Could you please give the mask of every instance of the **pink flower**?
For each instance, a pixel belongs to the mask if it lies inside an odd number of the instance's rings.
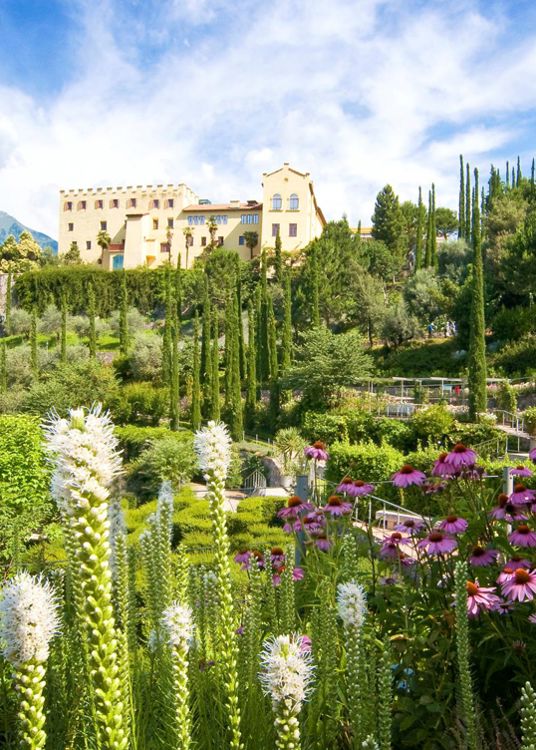
[[[457,443],[454,447],[448,454],[445,460],[451,466],[454,471],[458,471],[465,467],[471,467],[475,464],[477,457],[476,452],[461,443]]]
[[[313,535],[318,533],[322,531],[325,525],[325,520],[324,516],[320,513],[316,512],[311,512],[306,515],[303,519],[303,525],[305,530],[309,535]]]
[[[518,568],[515,572],[513,577],[503,583],[501,587],[502,594],[511,600],[522,602],[526,600],[532,601],[536,592],[536,570],[526,570],[522,568]]]
[[[434,464],[431,472],[433,476],[440,477],[450,477],[454,472],[453,466],[448,462],[448,455],[445,451],[438,456],[438,457]]]
[[[349,488],[353,488],[353,481],[350,476],[345,476],[341,481],[337,487],[335,492],[344,493],[348,493]]]
[[[536,447],[534,448],[532,448],[529,453],[529,459],[534,462],[536,462]]]
[[[499,554],[496,550],[490,549],[486,549],[477,545],[473,549],[469,561],[472,566],[477,567],[487,566],[493,564],[496,560]]]
[[[533,472],[528,468],[522,465],[510,469],[510,475],[513,476],[528,477],[532,476]]]
[[[249,550],[243,550],[234,555],[234,561],[241,565],[242,570],[249,570],[252,562],[252,557],[256,561],[257,565],[260,569],[264,569],[264,557],[260,551],[256,550],[251,551]]]
[[[422,485],[426,478],[425,474],[409,465],[407,463],[397,472],[392,476],[392,482],[396,487],[403,488],[413,485]]]
[[[418,533],[422,530],[424,526],[424,521],[417,519],[406,519],[395,526],[395,531],[399,531],[404,532],[410,536],[414,535]]]
[[[467,606],[468,616],[472,618],[479,616],[481,612],[487,612],[500,602],[500,599],[495,592],[495,589],[491,587],[480,587],[477,579],[474,582],[468,580],[466,586],[467,592]]]
[[[515,575],[516,568],[508,565],[503,568],[496,581],[497,583],[501,585],[507,581],[511,580]]]
[[[351,513],[352,509],[352,503],[344,502],[339,496],[334,495],[329,497],[325,506],[323,506],[322,511],[325,513],[329,513],[332,517],[338,516],[342,516]]]
[[[498,497],[499,505],[493,508],[489,513],[490,517],[496,520],[506,520],[510,522],[517,520],[523,520],[527,518],[523,511],[522,507],[513,505],[510,501],[509,496],[504,493],[500,493]]]
[[[527,559],[523,558],[519,555],[512,555],[511,559],[506,562],[505,566],[514,569],[521,568],[525,568],[529,569],[532,567],[532,563]]]
[[[300,567],[294,567],[293,570],[293,574],[292,576],[294,581],[298,581],[303,579],[304,577],[304,572],[302,568]]]
[[[329,541],[325,535],[319,535],[315,540],[315,546],[322,551],[327,551],[329,550],[331,546],[331,542]]]
[[[529,622],[532,624],[536,624],[536,614],[532,613],[528,618]]]
[[[313,505],[299,497],[294,495],[288,498],[286,507],[283,508],[278,511],[278,517],[286,519],[296,519],[301,512],[312,510]]]
[[[300,651],[304,653],[308,653],[311,652],[312,648],[312,642],[311,638],[307,635],[301,635],[300,640]]]
[[[530,503],[536,501],[536,493],[534,490],[526,488],[525,484],[518,483],[514,486],[514,490],[511,494],[509,499],[512,504],[517,505],[521,505]]]
[[[374,485],[360,480],[355,480],[352,485],[347,491],[350,496],[355,497],[363,496],[374,492]]]
[[[320,441],[315,441],[312,445],[305,448],[304,453],[306,457],[311,458],[317,460],[327,461],[329,456],[324,443]]]
[[[271,552],[271,563],[273,568],[277,568],[284,565],[285,559],[285,553],[283,549],[279,547],[272,547]]]
[[[536,547],[536,533],[530,529],[529,525],[523,524],[517,527],[508,537],[509,542],[515,546],[530,547]]]
[[[455,515],[450,515],[439,524],[438,528],[448,533],[462,533],[467,529],[468,525],[467,521],[464,519]]]
[[[513,603],[509,601],[499,600],[499,602],[495,604],[492,608],[493,612],[497,612],[501,615],[505,615],[510,614],[513,608]]]
[[[386,538],[383,542],[378,555],[383,559],[398,559],[400,555],[399,545],[405,541],[404,538],[400,532],[394,532],[391,536]]]
[[[439,555],[449,553],[456,548],[458,543],[455,538],[448,536],[439,530],[434,530],[428,534],[428,536],[421,540],[417,545],[418,548],[423,550],[430,555]]]

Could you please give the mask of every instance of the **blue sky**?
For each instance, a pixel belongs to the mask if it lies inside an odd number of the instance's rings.
[[[347,214],[352,224],[369,223],[376,192],[390,182],[402,199],[416,199],[419,185],[425,190],[435,181],[438,204],[456,206],[459,152],[487,175],[491,161],[501,167],[519,154],[526,172],[536,148],[536,3],[525,0],[275,0],[262,3],[244,0],[0,0],[0,95],[0,207],[29,225],[57,236],[58,188],[115,185],[185,182],[201,195],[217,201],[261,197],[261,175],[286,161],[313,176],[319,202],[329,219]]]

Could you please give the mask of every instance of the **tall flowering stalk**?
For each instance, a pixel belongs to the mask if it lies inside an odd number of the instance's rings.
[[[363,587],[354,580],[345,583],[339,584],[337,588],[337,606],[339,616],[343,623],[345,640],[347,681],[346,685],[349,716],[350,724],[356,744],[361,738],[362,727],[361,694],[363,687],[361,683],[361,653],[363,649],[362,629],[366,618],[366,595]]]
[[[188,652],[193,636],[193,628],[192,613],[189,607],[175,601],[163,612],[163,629],[171,654],[173,677],[173,697],[175,705],[176,729],[179,750],[188,750],[191,746],[191,723],[189,703],[190,695],[188,681]]]
[[[390,651],[386,642],[384,642],[378,666],[378,687],[377,718],[378,730],[379,750],[391,750],[392,718],[392,673],[391,666]]]
[[[293,634],[273,637],[265,641],[261,657],[262,670],[259,677],[264,691],[271,699],[275,716],[276,740],[276,750],[296,750],[301,747],[299,717],[302,705],[310,693],[313,673],[312,659],[310,649],[305,647],[301,636]]]
[[[466,739],[469,750],[478,750],[478,737],[475,716],[475,709],[470,664],[470,652],[467,601],[467,564],[459,559],[455,567],[455,587],[456,619],[455,624],[458,671],[460,683],[460,690],[462,714],[466,729]]]
[[[230,733],[230,749],[239,750],[242,746],[241,740],[238,677],[238,653],[235,630],[229,556],[230,550],[224,505],[224,486],[231,460],[231,439],[225,425],[211,421],[206,427],[196,432],[194,439],[194,446],[198,459],[198,463],[206,481],[214,541],[215,570],[217,579],[220,609],[217,630],[217,652],[220,656],[221,674],[224,679],[226,695],[226,704]]]
[[[49,653],[49,643],[60,627],[54,590],[50,585],[23,572],[18,574],[4,587],[0,604],[0,639],[4,642],[3,655],[13,668],[13,677],[16,691],[19,697],[20,745],[24,750],[38,750],[45,747],[46,741],[44,703],[44,696],[46,665]]]
[[[522,741],[521,750],[533,750],[536,746],[536,693],[529,682],[526,683],[521,692],[521,708],[520,712],[521,716]]]
[[[108,511],[110,486],[120,471],[121,464],[112,422],[107,414],[98,406],[87,412],[82,409],[71,410],[68,418],[53,417],[46,428],[48,446],[54,465],[52,492],[60,509],[70,543],[71,567],[78,566],[73,581],[79,590],[75,596],[91,685],[92,710],[98,744],[104,750],[123,750],[128,746],[127,709],[124,703],[124,687],[121,682],[117,655],[119,643],[113,610],[110,524]]]

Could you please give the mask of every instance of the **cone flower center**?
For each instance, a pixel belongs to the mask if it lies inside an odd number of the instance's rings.
[[[528,572],[521,568],[515,569],[515,578],[516,584],[527,584],[530,580],[530,576]]]
[[[411,474],[415,471],[413,467],[410,465],[405,465],[400,469],[400,473],[403,474]]]
[[[290,509],[292,507],[296,507],[302,504],[302,499],[297,496],[292,496],[288,499],[287,504],[287,505]]]
[[[439,542],[443,540],[444,536],[442,532],[438,531],[434,531],[429,534],[429,540],[432,542]]]
[[[475,583],[471,581],[467,581],[466,586],[466,588],[468,596],[474,596],[478,594],[478,587]]]

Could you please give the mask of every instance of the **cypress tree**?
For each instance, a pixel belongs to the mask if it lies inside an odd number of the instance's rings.
[[[419,187],[418,207],[417,220],[416,245],[415,252],[415,270],[419,270],[422,266],[423,262],[423,237],[424,231],[425,211],[422,199],[422,190],[420,186]]]
[[[230,383],[231,391],[229,401],[229,427],[231,435],[235,441],[243,439],[243,412],[241,394],[240,363],[239,358],[239,348],[238,319],[239,315],[236,296],[237,295],[233,295],[232,305],[233,321],[231,328],[230,367],[231,372],[230,379]]]
[[[515,184],[515,169],[513,165],[512,167],[512,172],[511,183],[511,187],[514,188]]]
[[[284,276],[284,301],[283,318],[281,342],[281,368],[282,372],[286,372],[290,369],[292,358],[292,308],[291,285],[291,280],[290,269],[286,269]]]
[[[466,178],[465,185],[466,189],[465,212],[465,239],[467,243],[471,243],[471,216],[472,212],[471,203],[471,188],[470,171],[470,167],[469,163],[466,163]]]
[[[179,326],[175,314],[173,317],[171,330],[172,344],[171,374],[170,381],[170,429],[176,432],[179,428],[180,412],[180,395],[179,352]]]
[[[517,165],[516,182],[516,186],[519,187],[521,182],[522,176],[521,168],[520,163],[520,158],[518,155],[517,160]]]
[[[275,255],[274,262],[275,270],[275,278],[277,283],[281,284],[283,279],[282,245],[280,232],[278,231],[276,236],[275,243]]]
[[[30,339],[30,365],[33,378],[37,378],[39,373],[38,366],[38,353],[37,330],[37,312],[35,307],[33,306],[31,316]]]
[[[320,326],[320,300],[319,296],[320,290],[319,267],[316,246],[311,254],[312,272],[311,310],[311,324],[314,328]]]
[[[257,359],[256,342],[255,319],[255,308],[251,299],[248,305],[248,338],[247,361],[248,366],[247,370],[246,413],[247,423],[251,425],[255,413],[257,400],[257,378],[256,371]]]
[[[482,185],[481,192],[481,214],[482,218],[485,214],[486,212],[486,201],[485,190],[483,186]]]
[[[124,270],[121,279],[120,299],[119,318],[119,339],[120,353],[125,357],[128,353],[129,342],[128,321],[128,294],[126,280],[126,274]]]
[[[465,237],[465,201],[464,168],[463,155],[460,155],[460,175],[459,198],[458,227],[458,238],[461,239]]]
[[[270,297],[268,304],[267,323],[268,321],[269,355],[269,373],[270,395],[270,421],[272,428],[275,427],[279,410],[279,369],[278,362],[277,341],[276,324],[273,303]]]
[[[211,337],[211,327],[212,309],[209,292],[208,276],[205,273],[204,277],[203,298],[202,321],[201,346],[200,365],[200,374],[202,385],[203,415],[208,418],[211,409],[212,387],[211,383],[212,371],[211,353],[210,349]]]
[[[225,411],[229,409],[231,403],[233,382],[232,383],[233,349],[235,339],[233,330],[234,324],[234,318],[233,311],[236,298],[230,292],[227,298],[227,302],[225,311],[224,330],[225,341],[224,344],[224,404]]]
[[[426,242],[424,263],[424,267],[427,268],[431,267],[432,263],[432,216],[433,212],[432,207],[432,192],[433,191],[429,190],[428,197],[428,210],[427,223]]]
[[[266,255],[264,250],[262,254],[261,281],[261,292],[260,319],[257,327],[258,335],[259,365],[258,371],[259,375],[259,379],[261,383],[266,383],[269,378],[269,348],[267,322],[268,299],[267,270]]]
[[[6,299],[5,306],[5,329],[7,334],[9,335],[11,327],[12,298],[12,273],[10,270],[7,275]]]
[[[220,418],[220,394],[219,363],[218,321],[217,311],[214,309],[212,324],[213,338],[212,342],[211,363],[212,370],[211,375],[211,386],[212,390],[210,402],[210,417],[217,422]]]
[[[182,280],[181,257],[180,252],[177,259],[177,264],[174,276],[176,316],[178,323],[180,328],[182,321]]]
[[[4,393],[7,392],[7,347],[5,341],[0,343],[0,393]]]
[[[507,191],[510,187],[510,174],[509,161],[506,161],[506,185]]]
[[[535,181],[535,160],[533,157],[532,161],[531,170],[531,190],[534,191]]]
[[[166,271],[165,284],[165,312],[163,336],[162,355],[162,382],[169,386],[171,378],[172,342],[172,333],[174,313],[173,306],[173,300],[170,269],[169,267]]]
[[[96,359],[97,353],[96,321],[96,307],[95,294],[93,284],[88,284],[87,297],[88,308],[87,312],[89,321],[89,334],[88,341],[89,355],[91,359]]]
[[[62,294],[61,301],[61,320],[60,343],[60,359],[62,363],[66,362],[67,358],[67,306],[66,299],[64,294]]]
[[[255,295],[254,299],[255,305],[255,323],[256,359],[257,387],[257,402],[260,398],[261,394],[261,366],[262,366],[260,349],[261,349],[262,317],[262,291],[261,286],[259,283],[255,289]]]
[[[469,415],[472,420],[476,421],[478,414],[486,411],[487,407],[485,339],[484,285],[483,262],[482,254],[480,216],[478,200],[473,202],[473,286],[470,325],[470,339],[468,357]],[[478,170],[474,169],[475,185],[475,195],[478,196]]]
[[[242,316],[242,295],[240,273],[240,260],[238,254],[236,256],[236,283],[235,290],[238,312],[238,341],[239,353],[240,373],[241,379],[244,379],[247,371],[246,355],[244,343],[244,336]]]
[[[197,312],[194,319],[193,334],[193,369],[192,390],[191,413],[191,418],[192,428],[194,431],[199,429],[201,422],[201,400],[200,377],[200,362],[199,339],[199,322]]]
[[[430,251],[431,265],[434,268],[438,269],[437,240],[436,217],[436,208],[435,185],[432,183],[432,202],[431,206],[430,229],[430,237],[431,247]]]

